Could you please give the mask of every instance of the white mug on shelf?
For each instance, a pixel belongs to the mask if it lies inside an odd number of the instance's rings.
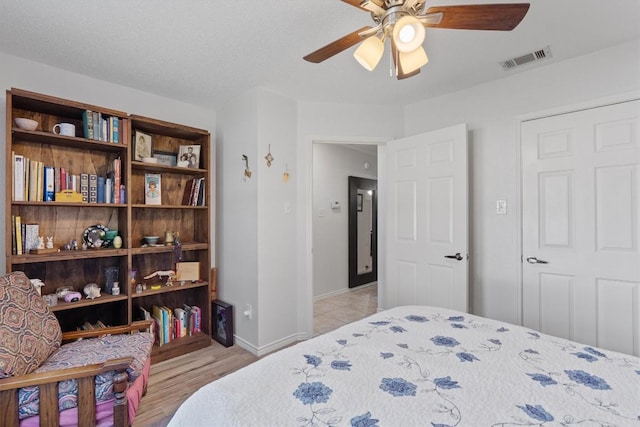
[[[58,123],[53,126],[53,133],[60,135],[69,136],[76,136],[75,131],[75,125],[74,125],[70,123]]]

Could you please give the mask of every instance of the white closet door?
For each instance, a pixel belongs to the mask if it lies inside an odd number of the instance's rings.
[[[631,101],[522,123],[523,204],[523,325],[551,334],[630,354],[640,355],[640,101]]]

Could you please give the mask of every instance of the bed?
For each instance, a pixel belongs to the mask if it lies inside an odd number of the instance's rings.
[[[550,336],[518,326],[441,308],[421,306],[404,306],[387,310],[272,354],[238,371],[204,386],[183,403],[170,422],[170,426],[504,426],[559,425],[568,426],[640,426],[640,358]]]

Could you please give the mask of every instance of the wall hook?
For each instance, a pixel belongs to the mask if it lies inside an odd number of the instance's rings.
[[[251,177],[252,173],[249,168],[248,159],[247,155],[242,154],[242,159],[245,163],[245,167],[244,176],[245,180]]]

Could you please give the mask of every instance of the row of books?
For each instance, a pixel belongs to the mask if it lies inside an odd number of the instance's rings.
[[[155,335],[156,344],[161,346],[179,338],[190,336],[201,331],[202,312],[198,306],[190,306],[186,304],[179,308],[171,309],[165,306],[153,305],[151,312],[140,306],[141,317],[145,320],[154,320],[153,331]]]
[[[103,117],[102,113],[89,110],[85,110],[83,113],[83,130],[85,138],[108,142],[119,143],[120,134],[119,136],[120,121],[118,117],[113,116]]]
[[[23,223],[21,215],[12,215],[11,219],[12,239],[12,248],[11,246],[12,255],[19,255],[28,254],[33,249],[37,249],[39,245],[39,224],[35,223]]]
[[[195,178],[188,180],[185,186],[185,190],[183,196],[182,205],[195,206],[204,206],[206,202],[206,197],[204,176],[200,178]]]
[[[93,174],[83,173],[74,175],[69,173],[65,168],[49,166],[40,161],[31,159],[14,153],[13,158],[14,172],[12,192],[13,201],[37,201],[54,202],[59,193],[69,190],[73,192],[81,194],[83,203],[124,203],[121,179],[121,162],[119,158],[113,161],[112,169],[104,177]]]

